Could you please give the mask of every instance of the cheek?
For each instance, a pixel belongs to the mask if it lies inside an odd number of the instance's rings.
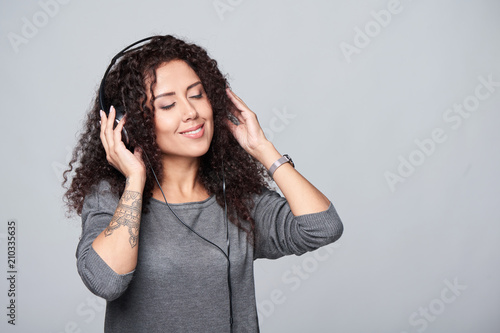
[[[159,114],[155,114],[155,129],[157,134],[174,132],[176,128],[176,124],[178,124],[178,120],[176,119],[175,118],[173,114],[169,114],[163,113],[165,114],[157,113]]]
[[[209,101],[207,100],[203,107],[204,118],[212,120],[213,118],[213,112],[212,107]]]
[[[210,108],[210,112],[206,119],[210,124],[210,131],[211,129],[210,137],[212,138],[213,136],[215,125],[212,111]]]

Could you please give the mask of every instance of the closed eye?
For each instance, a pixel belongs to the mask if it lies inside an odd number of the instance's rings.
[[[160,108],[164,110],[168,110],[174,107],[176,103],[175,102],[173,103],[172,104],[160,107]],[[201,92],[197,95],[190,96],[190,98],[199,99],[203,98],[203,93]]]
[[[168,110],[175,106],[175,102],[169,105],[163,106],[162,105],[161,109],[166,110]]]

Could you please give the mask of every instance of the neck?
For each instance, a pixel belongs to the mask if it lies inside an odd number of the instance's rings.
[[[163,170],[163,178],[161,182],[161,186],[166,198],[169,203],[178,203],[202,201],[208,198],[208,194],[198,177],[198,173],[200,162],[200,158],[192,158],[169,156],[164,156],[162,160]],[[153,197],[161,201],[164,201],[163,196],[158,186],[155,186],[153,193]]]

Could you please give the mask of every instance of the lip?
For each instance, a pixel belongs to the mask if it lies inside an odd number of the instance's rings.
[[[196,139],[202,137],[204,134],[204,124],[201,124],[194,126],[185,130],[179,133],[183,136],[189,138]],[[199,132],[190,134],[186,134],[186,132],[189,132],[194,131],[200,129],[201,127],[201,129]]]

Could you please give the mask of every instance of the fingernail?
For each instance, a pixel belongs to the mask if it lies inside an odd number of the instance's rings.
[[[100,126],[101,125],[101,121],[99,121]]]
[[[100,115],[101,119],[104,113],[103,110],[100,110]]]
[[[116,111],[115,110],[114,106],[111,106],[110,108],[110,112]]]

